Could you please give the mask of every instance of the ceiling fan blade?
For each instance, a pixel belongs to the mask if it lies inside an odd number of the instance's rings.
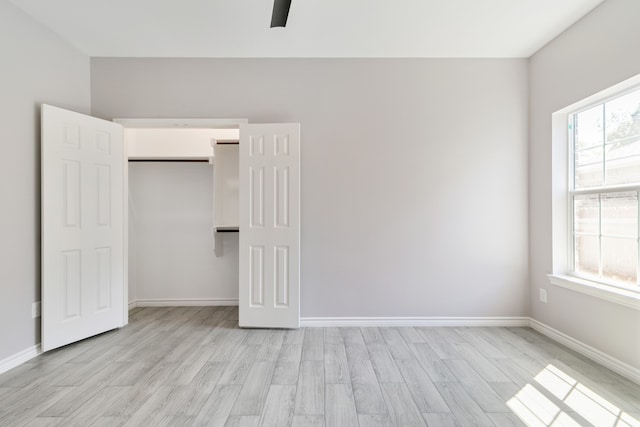
[[[291,0],[274,0],[274,4],[272,18],[270,27],[285,27],[286,25],[290,7],[291,3]]]

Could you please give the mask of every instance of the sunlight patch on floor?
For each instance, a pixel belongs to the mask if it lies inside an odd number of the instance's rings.
[[[611,427],[640,427],[640,422],[595,392],[553,365],[549,364],[534,378],[536,383],[565,404],[574,412],[594,426]],[[507,403],[508,407],[527,425],[532,427],[567,426],[580,426],[580,422],[576,421],[570,414],[564,411],[533,384],[527,384],[512,398]]]
[[[507,403],[508,407],[527,425],[533,427],[564,426],[580,426],[580,424],[574,420],[531,384],[527,384],[511,399]]]

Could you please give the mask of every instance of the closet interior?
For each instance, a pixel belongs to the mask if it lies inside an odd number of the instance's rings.
[[[130,305],[147,306],[203,305],[236,305],[238,300],[238,202],[238,146],[239,129],[179,128],[125,128],[125,142],[128,160],[128,275]]]

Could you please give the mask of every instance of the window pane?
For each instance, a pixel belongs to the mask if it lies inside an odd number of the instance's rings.
[[[583,195],[574,197],[574,229],[575,233],[580,233],[599,234],[599,199],[598,195]]]
[[[603,194],[601,199],[602,201],[602,235],[617,236],[636,238],[638,233],[638,203],[637,192],[625,192],[621,193]]]
[[[620,238],[602,237],[603,263],[603,277],[631,285],[637,285],[637,280],[638,244],[636,239],[624,239]]]
[[[597,163],[602,163],[603,159],[603,149],[601,145],[597,147],[576,152],[575,156],[575,160],[576,166],[587,165]]]
[[[578,150],[603,144],[603,140],[604,136],[603,131],[603,104],[575,115],[575,149]]]
[[[606,184],[610,185],[635,183],[640,181],[640,89],[605,103],[606,120],[605,124],[606,132]]]
[[[630,143],[640,140],[640,90],[638,90],[605,103],[606,119],[606,129],[607,143],[616,143],[621,144]]]
[[[575,236],[575,270],[578,272],[594,275],[599,275],[599,238],[595,236]]]
[[[640,136],[637,141],[629,142],[625,144],[614,143],[605,145],[606,161],[629,158],[640,156]],[[636,165],[640,164],[640,160],[635,159]]]
[[[575,176],[574,187],[578,189],[604,185],[603,184],[603,167],[602,163],[597,163],[592,165],[580,166],[576,166],[575,171]]]
[[[640,182],[640,136],[637,141],[628,141],[624,143],[614,143],[606,146],[606,185],[630,184]]]

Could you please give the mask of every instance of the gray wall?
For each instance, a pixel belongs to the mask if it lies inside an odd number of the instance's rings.
[[[530,189],[530,272],[532,317],[564,333],[640,369],[640,312],[568,290],[550,285],[546,275],[552,272],[552,164],[551,117],[552,113],[635,75],[640,73],[640,28],[637,22],[640,15],[640,3],[636,0],[608,0],[540,51],[530,59],[530,147],[529,151]],[[538,303],[539,288],[548,289],[548,304]]]
[[[129,299],[145,302],[169,300],[210,300],[215,299],[238,300],[238,233],[221,233],[220,242],[223,246],[223,256],[215,257],[213,250],[212,231],[213,213],[213,168],[207,163],[173,163],[135,162],[129,164],[129,256],[130,274]]]
[[[528,316],[527,165],[527,60],[336,60],[328,59],[292,60],[124,59],[92,58],[91,89],[93,114],[106,119],[117,117],[246,117],[252,122],[300,122],[302,126],[302,252],[301,316]]]
[[[0,199],[2,203],[0,214],[0,361],[39,343],[39,319],[31,319],[31,304],[40,299],[40,215],[39,191],[40,187],[39,103],[47,103],[86,113],[90,107],[89,80],[89,59],[59,39],[55,34],[45,29],[5,0],[0,0],[0,53],[2,60],[0,71],[0,115],[1,119],[0,136],[2,151],[0,158]]]

